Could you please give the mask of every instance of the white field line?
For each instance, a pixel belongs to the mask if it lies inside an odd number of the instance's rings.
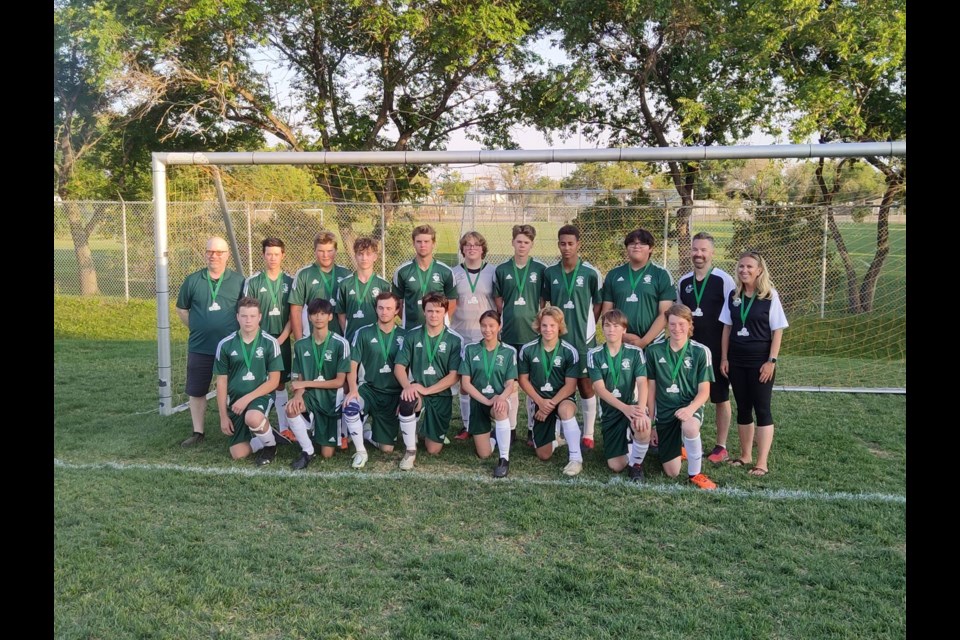
[[[313,472],[298,472],[278,468],[266,469],[205,467],[171,464],[150,464],[109,462],[95,463],[71,463],[54,458],[55,467],[76,470],[155,471],[221,476],[293,478],[313,482],[320,480],[335,480],[347,478],[356,481],[410,481],[415,482],[432,481],[448,483],[452,480],[463,482],[477,482],[496,486],[511,485],[569,486],[592,488],[615,488],[659,493],[700,492],[700,490],[681,483],[659,484],[637,484],[615,476],[606,482],[579,478],[554,480],[514,476],[502,479],[495,479],[490,476],[459,473],[455,474],[433,474],[413,472],[370,473],[361,471]],[[828,492],[783,489],[773,490],[750,490],[722,486],[711,494],[740,498],[756,498],[772,500],[806,500],[828,502],[873,502],[906,504],[906,496],[893,494],[871,493]]]

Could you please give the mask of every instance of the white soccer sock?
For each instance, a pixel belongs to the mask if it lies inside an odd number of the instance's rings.
[[[357,452],[366,452],[363,438],[362,427],[362,423],[360,414],[348,416],[344,413],[343,421],[347,429],[350,438],[354,445]]]
[[[288,393],[285,388],[275,391],[275,406],[277,413],[278,423],[278,427],[281,432],[288,429],[289,425],[285,410],[288,400]]]
[[[288,419],[288,426],[293,432],[296,437],[298,443],[304,452],[310,455],[314,454],[314,447],[311,439],[308,433],[309,425],[307,421],[300,415]]]
[[[416,451],[416,433],[417,417],[415,414],[410,416],[399,416],[401,434],[404,444],[406,450],[411,451]]]
[[[639,443],[638,441],[634,440],[631,445],[628,457],[628,463],[631,467],[635,464],[642,464],[642,463],[649,448],[649,443]]]
[[[702,465],[702,442],[699,433],[695,438],[691,439],[684,437],[682,438],[687,452],[688,475],[693,476],[701,473]]]
[[[496,439],[500,449],[499,457],[504,459],[509,460],[510,442],[510,425],[509,420],[495,420],[495,427]]]
[[[581,398],[580,402],[584,423],[584,437],[593,439],[597,414],[597,401],[596,396],[589,398]]]
[[[519,404],[519,394],[511,394],[508,398],[508,416],[510,427],[511,429],[515,429],[517,425]]]
[[[470,395],[459,395],[460,411],[461,409],[462,423],[464,428],[469,428],[470,404]]]
[[[266,423],[267,429],[265,434],[256,436],[256,439],[260,440],[265,447],[271,447],[276,446],[276,442],[273,433],[272,429],[269,427],[269,423]]]
[[[561,425],[569,450],[569,460],[572,461],[582,462],[583,460],[580,448],[580,429],[575,417],[567,420],[561,420]]]
[[[251,451],[254,453],[256,453],[262,449],[264,445],[260,439],[255,437],[250,441]]]

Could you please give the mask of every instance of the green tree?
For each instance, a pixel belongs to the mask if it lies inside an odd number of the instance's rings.
[[[580,211],[572,223],[579,228],[582,238],[588,239],[590,262],[604,273],[625,261],[625,250],[623,241],[628,233],[639,227],[649,230],[654,236],[658,244],[663,242],[662,233],[657,230],[663,229],[664,210],[662,206],[655,205],[643,188],[639,188],[624,201],[612,194],[599,199],[589,206]]]
[[[597,162],[593,163],[581,163],[567,176],[561,181],[562,189],[581,189],[604,190],[635,189],[643,187],[647,178],[653,174],[655,170],[652,166],[646,163],[632,162]]]
[[[455,170],[452,171],[448,170],[440,174],[438,181],[436,183],[437,192],[442,201],[457,203],[463,203],[467,192],[471,189],[472,183],[468,180],[464,180],[460,172]]]

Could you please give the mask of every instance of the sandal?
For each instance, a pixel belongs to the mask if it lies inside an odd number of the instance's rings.
[[[769,473],[768,469],[761,467],[756,466],[748,471],[748,474],[755,477],[763,477]]]
[[[728,464],[734,467],[742,467],[751,464],[750,462],[746,462],[739,458],[734,458],[729,460]]]

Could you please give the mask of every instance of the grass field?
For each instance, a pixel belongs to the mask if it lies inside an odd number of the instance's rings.
[[[777,430],[768,476],[758,480],[735,468],[706,466],[721,490],[707,495],[662,475],[656,456],[646,459],[647,483],[639,487],[612,477],[603,460],[601,439],[577,480],[561,476],[566,450],[545,464],[519,443],[513,450],[510,478],[495,483],[490,476],[494,462],[475,459],[469,443],[456,442],[433,459],[421,453],[415,471],[402,475],[395,469],[400,454],[373,453],[366,470],[351,471],[349,455],[339,454],[298,474],[287,470],[298,451],[284,446],[274,467],[259,470],[248,461],[231,461],[212,404],[206,418],[207,442],[188,451],[177,444],[190,430],[187,414],[161,419],[156,412],[156,349],[152,325],[137,319],[116,330],[124,315],[114,306],[55,300],[54,377],[55,638],[622,638],[649,635],[667,638],[900,638],[906,634],[906,397],[893,396],[775,393],[773,407]],[[710,410],[704,428],[704,448],[712,447],[715,428]]]

